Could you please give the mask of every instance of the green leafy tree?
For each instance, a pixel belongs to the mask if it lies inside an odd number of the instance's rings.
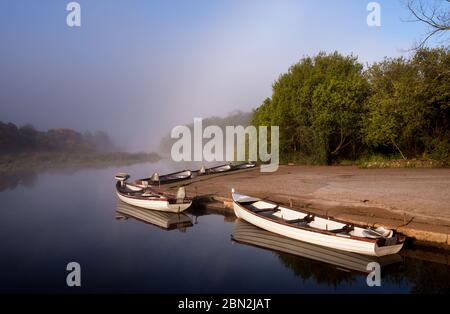
[[[283,155],[293,159],[306,158],[318,163],[329,163],[336,159],[350,155],[348,147],[353,145],[353,149],[361,139],[360,131],[365,108],[363,104],[369,92],[369,87],[363,73],[363,67],[354,56],[343,56],[336,52],[331,54],[320,53],[313,58],[305,57],[298,63],[292,66],[287,73],[280,76],[273,86],[273,93],[271,98],[265,100],[261,107],[255,110],[252,121],[254,125],[280,125],[280,148]]]
[[[447,49],[440,48],[438,49],[419,49],[411,59],[400,58],[388,59],[374,64],[368,69],[367,74],[371,89],[371,95],[367,101],[368,111],[365,121],[364,134],[365,143],[370,147],[388,152],[390,147],[404,158],[418,156],[424,153],[430,153],[439,159],[444,158],[448,155],[449,146],[450,96],[450,55]]]
[[[264,101],[262,105],[253,112],[252,123],[256,125],[280,125],[280,150],[282,161],[301,160],[324,164],[334,162],[341,159],[356,159],[367,153],[390,155],[398,155],[405,159],[427,155],[434,159],[449,161],[450,145],[450,55],[448,48],[422,49],[415,50],[414,55],[409,58],[387,58],[381,62],[374,63],[365,70],[355,57],[341,55],[337,53],[327,54],[321,53],[314,57],[305,57],[293,66],[274,83],[272,96]]]
[[[421,135],[421,139],[426,153],[430,154],[435,159],[444,159],[448,157],[450,150],[450,54],[449,49],[439,48],[433,49],[422,49],[417,52],[412,59],[411,62],[416,69],[417,75],[420,79],[420,84],[417,88],[417,92],[424,107],[424,116],[425,120]]]
[[[393,147],[404,158],[406,158],[404,151],[408,150],[414,156],[413,146],[424,123],[424,109],[417,95],[418,78],[415,74],[415,69],[408,61],[403,58],[396,59],[386,59],[382,62],[373,64],[367,72],[367,73],[372,90],[372,94],[367,103],[369,112],[366,118],[365,129],[365,141],[369,146],[378,147]]]

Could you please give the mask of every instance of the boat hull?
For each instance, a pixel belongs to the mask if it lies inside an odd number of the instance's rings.
[[[403,243],[395,245],[383,247],[379,247],[375,241],[364,241],[348,237],[343,237],[336,235],[331,235],[315,232],[313,232],[285,224],[278,223],[261,217],[249,211],[239,204],[240,203],[233,202],[234,211],[237,217],[265,230],[290,238],[301,241],[334,249],[366,255],[379,257],[398,253],[403,246]]]
[[[170,212],[177,213],[183,212],[191,206],[191,203],[170,204],[167,200],[159,199],[161,200],[147,199],[141,199],[129,197],[125,196],[118,192],[115,192],[120,200],[130,205],[136,206],[142,208],[158,211]]]

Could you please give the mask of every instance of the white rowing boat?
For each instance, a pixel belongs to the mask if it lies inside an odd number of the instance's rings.
[[[336,268],[354,271],[364,273],[368,273],[372,270],[366,266],[372,262],[377,262],[381,267],[401,262],[402,260],[401,256],[397,254],[381,257],[367,256],[319,246],[289,238],[261,229],[245,221],[238,219],[235,223],[232,239],[236,242],[271,250],[290,254],[335,266]]]
[[[252,162],[250,161],[248,162],[241,162],[232,164],[232,170],[239,170],[248,169],[256,167],[256,162]]]
[[[232,170],[232,165],[230,164],[226,164],[222,165],[206,169],[206,174],[215,174],[220,173],[227,172]]]
[[[163,193],[159,193],[149,188],[144,188],[127,182],[129,175],[121,173],[115,176],[117,181],[116,186],[116,194],[120,200],[128,204],[139,207],[152,210],[179,213],[184,211],[190,207],[192,203],[192,199],[186,197],[184,188],[180,188],[176,196]]]
[[[272,202],[262,200],[241,194],[235,193],[233,188],[232,193],[234,211],[237,217],[265,230],[290,238],[301,241],[339,250],[373,256],[383,256],[395,254],[399,252],[403,246],[405,237],[396,234],[391,230],[381,227],[374,229],[367,226],[359,226],[347,223],[326,217],[317,215],[301,210],[284,207]]]

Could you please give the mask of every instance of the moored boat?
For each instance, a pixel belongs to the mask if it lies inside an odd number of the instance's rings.
[[[318,215],[301,210],[284,207],[272,202],[236,193],[232,189],[233,206],[236,216],[260,228],[286,237],[305,242],[326,247],[344,251],[373,256],[384,256],[398,253],[403,246],[405,239],[403,236],[396,234],[391,230],[381,227],[374,229],[367,226],[360,226],[344,222],[328,217]]]
[[[372,271],[367,268],[368,263],[377,262],[381,267],[401,262],[403,260],[399,254],[380,257],[368,256],[329,248],[300,241],[273,233],[260,228],[238,218],[235,223],[232,239],[236,242],[271,250],[273,251],[287,253],[319,262],[328,264],[340,269],[349,270],[364,273]]]
[[[117,181],[116,186],[116,193],[119,199],[124,202],[131,205],[151,210],[171,212],[178,213],[182,212],[191,206],[192,202],[192,199],[186,197],[184,188],[179,188],[176,196],[165,193],[157,192],[148,187],[146,188],[126,182],[130,175],[124,174],[120,174],[115,177]]]
[[[240,163],[236,163],[232,164],[232,169],[235,170],[239,170],[248,169],[256,167],[256,162],[242,162]]]
[[[183,181],[191,179],[193,173],[189,170],[184,170],[182,171],[176,172],[164,175],[159,175],[158,173],[154,173],[151,177],[137,180],[136,184],[143,187],[150,186],[166,185],[167,184],[177,183]]]
[[[241,162],[229,163],[213,167],[205,169],[204,173],[202,173],[206,175],[211,174],[215,174],[228,172],[232,171],[241,170],[252,168],[256,166],[256,162],[249,162],[243,161],[245,162]]]
[[[216,166],[211,168],[207,168],[206,170],[206,174],[213,174],[225,172],[232,170],[232,168],[231,164],[223,164],[225,165]]]

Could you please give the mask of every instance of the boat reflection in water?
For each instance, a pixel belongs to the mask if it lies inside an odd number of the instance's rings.
[[[132,218],[161,228],[167,230],[180,229],[181,231],[186,228],[193,226],[192,219],[188,215],[181,213],[172,213],[159,211],[155,211],[146,209],[139,208],[125,203],[119,200],[117,204],[117,209],[116,211],[119,216],[116,218]]]
[[[378,262],[382,267],[392,264],[397,263],[402,261],[402,257],[398,254],[381,257],[366,256],[348,252],[336,250],[307,243],[281,236],[259,228],[240,219],[236,220],[232,239],[237,242],[254,246],[264,248],[283,253],[286,253],[306,258],[311,260],[330,264],[340,269],[350,271],[354,271],[362,273],[368,273],[372,271],[367,269],[368,264],[372,262]]]

